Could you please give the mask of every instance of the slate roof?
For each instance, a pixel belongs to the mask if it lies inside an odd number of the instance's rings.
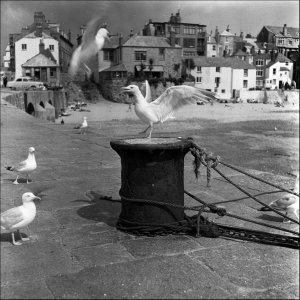
[[[225,58],[223,57],[203,57],[199,58],[194,58],[194,61],[197,66],[208,67],[230,67],[234,69],[255,69],[255,66],[252,65],[238,58],[232,57]]]
[[[113,36],[115,37],[110,37],[110,40],[105,40],[105,43],[103,49],[114,49],[118,47],[119,45],[119,38],[121,37],[119,37]]]
[[[111,71],[109,72],[116,71],[120,71],[118,72],[124,71],[128,71],[123,63],[117,65],[110,67],[109,67],[106,69],[102,70],[102,72]]]
[[[265,28],[269,31],[273,33],[277,36],[282,37],[286,37],[299,38],[299,28],[290,27],[286,27],[287,31],[287,35],[284,36],[283,33],[283,27],[275,26],[265,26]]]
[[[44,32],[41,32],[41,36],[39,36],[35,33],[37,32],[36,31],[32,32],[28,34],[21,38],[38,38],[36,37],[41,38],[47,38],[54,39],[54,38]]]
[[[134,35],[126,41],[123,45],[123,47],[139,47],[158,48],[174,48],[169,43],[167,38],[155,36],[146,36]],[[181,48],[180,46],[176,45],[174,46],[177,48]]]
[[[226,30],[224,30],[221,34],[220,32],[220,36],[235,36],[235,34],[233,34],[233,33],[229,31],[229,32]]]
[[[57,67],[59,66],[56,61],[51,52],[49,49],[46,49],[29,59],[23,64],[22,63],[22,67]]]
[[[249,54],[244,51],[240,49],[234,53],[233,52],[233,56],[244,56],[251,55]]]

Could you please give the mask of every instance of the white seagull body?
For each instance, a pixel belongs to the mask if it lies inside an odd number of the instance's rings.
[[[36,169],[37,165],[35,158],[35,149],[34,147],[30,147],[28,151],[29,151],[27,159],[15,165],[11,166],[6,166],[5,168],[10,171],[13,171],[17,173],[17,177],[13,184],[18,184],[18,180],[19,174],[25,173],[27,176],[27,184],[29,183],[28,179],[29,173],[30,173]]]
[[[75,126],[74,129],[80,129],[80,134],[85,134],[85,132],[88,126],[87,119],[87,117],[83,117],[83,121],[81,125]]]
[[[22,195],[22,199],[23,205],[9,209],[1,214],[1,229],[3,229],[11,232],[12,236],[12,241],[14,245],[21,245],[21,242],[15,242],[14,231],[16,230],[20,237],[22,241],[30,240],[27,238],[22,238],[21,233],[20,235],[19,229],[26,227],[35,219],[36,215],[36,207],[33,201],[35,199],[42,200],[31,192],[27,192]]]
[[[97,18],[90,21],[82,37],[82,41],[80,45],[74,51],[70,62],[69,73],[72,77],[76,75],[77,71],[81,68],[85,71],[89,78],[91,77],[92,71],[87,65],[88,60],[94,56],[104,47],[105,39],[109,39],[109,33],[107,29],[102,27],[103,25],[103,21],[101,18]]]
[[[299,221],[299,197],[295,195],[287,193],[281,197],[271,202],[271,203],[268,205],[274,209],[281,211],[285,211],[286,215],[287,216],[291,218]],[[297,193],[299,193],[299,175],[298,173],[293,191]],[[266,207],[262,207],[261,210],[265,211],[270,209]],[[289,220],[284,218],[283,222],[292,222]]]
[[[141,120],[150,125],[141,133],[145,133],[150,127],[150,133],[148,138],[151,138],[153,128],[153,124],[158,123],[158,122],[162,123],[169,119],[174,119],[174,112],[184,105],[191,104],[195,104],[197,100],[201,100],[205,103],[212,102],[215,98],[215,93],[214,93],[201,89],[185,85],[175,86],[170,87],[165,90],[156,100],[149,103],[146,100],[139,89],[137,85],[129,85],[129,86],[121,88],[121,91],[133,97],[135,104],[135,110],[136,114]]]

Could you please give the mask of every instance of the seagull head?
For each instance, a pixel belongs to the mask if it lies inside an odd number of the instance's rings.
[[[41,198],[36,196],[31,192],[27,192],[23,194],[22,197],[22,202],[24,203],[28,203],[36,199],[39,200],[41,200]]]
[[[34,153],[35,152],[35,148],[34,147],[30,147],[29,149],[29,153]]]
[[[102,29],[101,27],[97,33],[96,38],[97,38],[101,37],[105,39],[110,40],[110,35],[109,31],[105,28],[103,27]]]
[[[122,87],[121,90],[121,92],[130,95],[128,96],[133,96],[137,94],[139,90],[139,89],[137,85],[130,85],[126,87]]]

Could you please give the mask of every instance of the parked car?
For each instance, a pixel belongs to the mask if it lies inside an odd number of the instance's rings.
[[[198,105],[204,105],[204,101],[200,100],[197,100],[196,103]]]
[[[25,77],[19,77],[12,81],[9,81],[6,86],[12,89],[27,89],[25,90],[32,89],[38,89],[45,90],[46,88],[43,83],[44,82],[36,81],[32,80],[32,78],[27,76],[23,76]]]

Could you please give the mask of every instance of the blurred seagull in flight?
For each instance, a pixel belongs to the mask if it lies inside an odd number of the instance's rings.
[[[145,83],[143,83],[142,87],[145,91],[145,99],[149,104],[152,100],[151,93],[151,89],[149,84],[147,80],[146,79]]]
[[[269,204],[269,206],[276,210],[283,211],[285,211],[286,215],[290,218],[297,220],[299,223],[299,197],[295,195],[289,193],[285,193],[283,196],[273,201]],[[293,191],[294,192],[299,194],[299,173],[298,173]],[[261,206],[260,211],[269,211],[271,210],[267,207],[262,207]],[[292,222],[289,220],[284,218],[283,222],[285,223]]]
[[[83,117],[83,122],[79,125],[75,126],[74,129],[80,129],[80,134],[85,134],[85,132],[88,126],[87,119],[87,117]]]
[[[28,151],[28,157],[26,160],[22,161],[19,163],[12,166],[5,166],[6,169],[17,173],[17,177],[13,183],[14,184],[19,184],[18,180],[19,174],[25,173],[27,176],[27,184],[29,183],[28,178],[30,173],[36,169],[37,165],[35,158],[35,149],[34,147],[30,147]]]
[[[150,139],[153,129],[153,124],[158,123],[158,122],[162,123],[167,120],[175,118],[173,114],[177,110],[181,107],[185,105],[191,104],[195,104],[197,100],[201,100],[205,103],[212,102],[215,98],[215,93],[211,92],[201,89],[185,85],[176,86],[172,86],[168,88],[154,101],[149,103],[142,94],[140,90],[137,85],[129,85],[129,86],[121,88],[121,92],[127,94],[133,98],[135,105],[135,113],[141,120],[149,125],[142,133],[146,133],[150,127],[150,133],[148,137]]]
[[[97,54],[103,47],[106,39],[110,40],[109,39],[110,36],[108,30],[104,27],[102,18],[96,18],[88,23],[87,28],[84,33],[82,37],[82,41],[80,45],[76,48],[73,54],[70,62],[69,73],[73,78],[81,67],[89,77],[87,78],[91,78],[92,71],[87,65],[87,61]]]
[[[22,195],[22,205],[20,206],[9,209],[1,214],[1,229],[3,229],[11,232],[12,236],[12,243],[15,245],[20,245],[23,243],[15,241],[14,231],[16,230],[21,240],[24,241],[29,240],[29,238],[23,238],[19,230],[20,229],[25,227],[29,230],[27,226],[35,219],[36,215],[36,207],[33,201],[36,199],[41,200],[41,198],[36,196],[32,192],[27,192]]]

